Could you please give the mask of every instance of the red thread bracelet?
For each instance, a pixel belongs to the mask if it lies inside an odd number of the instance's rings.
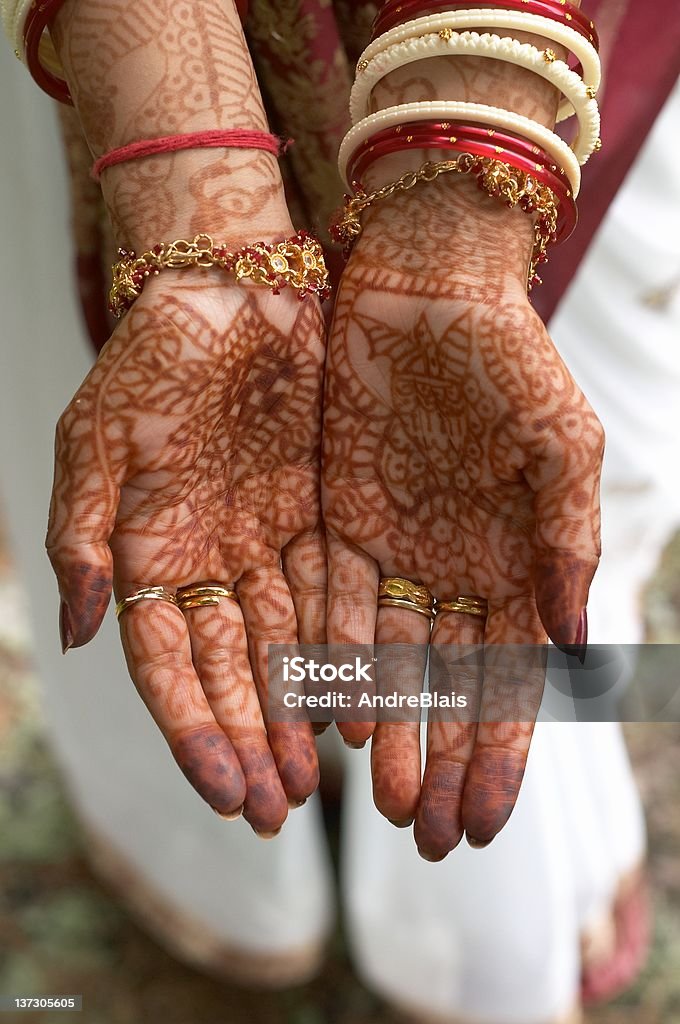
[[[266,131],[241,129],[212,130],[162,137],[134,142],[113,150],[96,160],[91,171],[91,176],[98,181],[104,170],[124,162],[145,157],[196,148],[244,148],[264,150],[278,156],[284,152],[292,140],[284,142],[276,136]]]
[[[33,78],[40,88],[53,98],[63,103],[72,104],[72,100],[67,82],[44,67],[40,60],[40,46],[45,29],[57,14],[65,0],[35,0],[26,17],[23,33],[26,63]]]
[[[558,202],[558,217],[555,241],[562,242],[571,235],[577,223],[577,207],[568,181],[562,170],[554,164],[548,154],[523,139],[495,130],[491,139],[488,129],[448,122],[444,128],[441,122],[419,122],[385,129],[368,139],[352,155],[348,163],[348,177],[356,191],[361,188],[361,176],[372,163],[383,156],[413,148],[424,149],[445,149],[468,153],[474,156],[496,159],[530,175],[553,192]]]
[[[591,42],[597,51],[599,48],[599,38],[594,24],[582,10],[563,0],[500,0],[492,6],[501,9],[536,14],[553,20],[574,29]],[[450,0],[388,0],[379,11],[373,24],[371,41],[397,25],[407,22],[424,13],[435,13],[443,8],[450,12],[459,9],[469,9],[469,3]]]

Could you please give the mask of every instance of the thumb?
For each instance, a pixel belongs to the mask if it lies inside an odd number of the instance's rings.
[[[90,411],[95,402],[83,396],[75,399],[60,418],[57,428],[55,450],[55,470],[46,543],[47,552],[57,578],[61,600],[59,623],[63,651],[88,643],[98,631],[110,599],[113,574],[113,561],[108,542],[114,526],[124,465],[122,458],[116,464],[116,447],[105,442]]]
[[[587,604],[589,589],[600,558],[600,519],[599,488],[604,439],[603,428],[583,398],[583,406],[551,424],[549,440],[525,470],[525,476],[535,492],[535,548],[533,573],[536,603],[541,620],[550,639],[559,647],[575,648],[567,652],[577,654],[583,661],[587,640]]]

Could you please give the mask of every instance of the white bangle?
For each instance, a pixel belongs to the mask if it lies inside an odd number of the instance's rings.
[[[33,0],[0,0],[0,14],[5,32],[12,44],[19,59],[24,60],[23,30],[29,12],[33,4]]]
[[[526,12],[517,12],[498,9],[482,9],[445,12],[418,18],[393,28],[370,43],[358,60],[359,67],[390,46],[408,39],[444,29],[456,31],[475,29],[500,29],[530,32],[539,35],[564,48],[574,55],[582,67],[584,84],[596,92],[601,84],[601,66],[598,52],[589,40],[574,29],[546,17]]]
[[[30,12],[38,4],[40,0],[0,0],[0,13],[5,31],[14,48],[15,54],[22,62],[26,64],[26,57],[24,43],[24,28]],[[40,63],[48,70],[59,77],[64,77],[64,72],[48,31],[45,28],[40,43]]]
[[[598,106],[593,94],[580,78],[565,62],[558,60],[552,50],[541,51],[537,47],[508,37],[502,38],[494,34],[470,32],[456,33],[448,28],[422,36],[405,40],[389,47],[367,62],[361,63],[350,96],[350,114],[353,125],[368,114],[371,91],[379,81],[393,70],[429,57],[452,55],[468,55],[502,60],[528,69],[549,81],[565,96],[576,113],[579,124],[579,132],[571,147],[580,165],[584,165],[595,149],[600,131],[600,119]]]
[[[356,149],[377,132],[396,125],[427,120],[443,121],[458,120],[485,125],[501,130],[506,129],[520,135],[541,148],[553,158],[556,167],[563,169],[569,180],[574,198],[579,194],[581,175],[579,164],[569,145],[553,132],[533,120],[506,110],[482,104],[458,101],[423,102],[419,101],[393,106],[372,114],[357,123],[345,136],[339,150],[338,165],[340,175],[346,187],[350,187],[346,174],[349,160]]]

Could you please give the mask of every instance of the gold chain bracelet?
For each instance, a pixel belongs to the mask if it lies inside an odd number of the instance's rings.
[[[208,234],[197,235],[192,241],[179,239],[169,243],[160,243],[138,257],[134,251],[118,249],[119,261],[112,267],[113,281],[109,297],[109,307],[114,316],[121,317],[140,295],[148,278],[157,275],[164,269],[179,269],[189,267],[218,268],[233,273],[237,281],[247,279],[270,288],[277,295],[283,287],[293,287],[301,299],[312,293],[323,300],[329,296],[328,273],[320,244],[315,238],[301,231],[291,238],[275,244],[257,242],[232,251],[223,244],[215,244]]]
[[[421,182],[430,182],[445,173],[471,174],[475,176],[480,189],[493,198],[497,198],[510,207],[520,206],[525,212],[536,215],[533,250],[528,272],[528,289],[541,281],[536,272],[538,265],[547,261],[547,246],[555,240],[558,212],[557,200],[552,190],[527,172],[519,170],[497,159],[462,153],[454,159],[437,162],[426,161],[418,170],[407,172],[398,179],[370,193],[357,189],[353,196],[346,195],[343,208],[338,213],[330,229],[332,237],[343,245],[346,258],[362,230],[361,213],[369,207],[397,193],[408,191]]]

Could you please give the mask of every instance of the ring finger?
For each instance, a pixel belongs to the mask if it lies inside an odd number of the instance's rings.
[[[183,601],[183,610],[188,624],[194,665],[216,720],[231,741],[238,757],[246,782],[246,791],[243,814],[253,829],[264,837],[269,837],[280,829],[287,815],[287,801],[269,744],[249,659],[244,620],[238,601],[225,597],[219,597],[216,604],[190,607]]]
[[[177,763],[192,786],[219,814],[230,816],[239,811],[245,798],[246,782],[233,746],[216,721],[195,670],[186,622],[178,607],[166,600],[141,600],[121,612],[119,620],[122,643],[129,671],[139,693],[169,745]],[[132,595],[139,589],[131,585],[117,588],[122,594]]]

